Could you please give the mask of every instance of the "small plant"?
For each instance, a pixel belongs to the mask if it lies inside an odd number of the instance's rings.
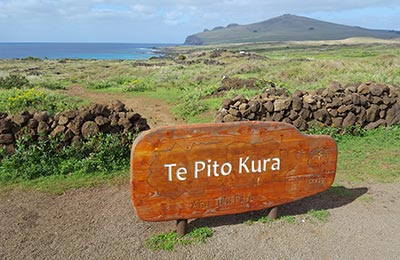
[[[203,95],[202,91],[194,91],[188,88],[184,88],[183,90],[183,94],[181,96],[181,101],[179,105],[177,105],[175,112],[183,118],[186,119],[192,117],[201,113],[207,110],[207,107],[202,99]]]
[[[147,239],[145,243],[146,247],[152,250],[163,250],[172,251],[179,240],[176,232],[171,232],[167,233],[161,234],[154,236],[153,236]]]
[[[312,209],[305,214],[305,219],[310,219],[312,222],[316,220],[322,222],[326,222],[328,219],[330,215],[329,211],[325,210],[318,210]]]
[[[285,216],[281,216],[275,219],[265,216],[263,216],[255,220],[248,220],[244,222],[244,224],[251,225],[255,223],[271,224],[272,223],[282,221],[290,224],[294,224],[296,223],[296,219],[295,216],[292,216],[289,215]]]
[[[89,83],[89,88],[94,89],[104,89],[111,88],[115,86],[115,83],[107,80],[100,80],[102,81],[98,81]]]
[[[22,88],[29,85],[29,82],[27,78],[21,75],[13,74],[10,75],[6,77],[1,77],[0,80],[0,88],[4,89],[21,88]]]
[[[177,244],[186,245],[197,243],[204,243],[208,237],[212,237],[213,233],[212,229],[205,227],[199,227],[201,228],[196,228],[182,237],[180,239],[175,231],[161,234],[150,237],[145,242],[146,247],[152,250],[165,250],[170,251],[174,250],[174,249]]]
[[[127,81],[122,84],[123,86],[123,91],[126,92],[139,92],[150,91],[154,90],[152,83],[144,80],[134,79]]]
[[[278,218],[278,219],[290,224],[295,224],[296,222],[296,217],[294,216],[288,215],[286,216],[282,216]]]
[[[186,59],[187,57],[185,55],[181,54],[179,55],[178,55],[177,59],[181,61],[187,60]]]

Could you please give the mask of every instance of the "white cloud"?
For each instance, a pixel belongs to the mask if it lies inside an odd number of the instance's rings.
[[[182,14],[178,12],[172,11],[174,12],[167,12],[164,17],[164,22],[168,25],[177,25],[179,23],[179,19]]]
[[[0,41],[12,41],[14,36],[19,32],[18,39],[28,32],[46,37],[58,37],[45,29],[51,26],[70,33],[69,38],[81,36],[82,34],[73,35],[74,31],[87,30],[92,35],[105,35],[104,28],[110,27],[109,33],[115,34],[117,28],[122,31],[121,38],[126,37],[126,41],[146,41],[152,37],[170,35],[180,35],[178,39],[169,41],[182,42],[186,35],[199,32],[206,28],[213,28],[217,26],[225,26],[230,23],[246,24],[265,20],[285,13],[298,14],[319,19],[328,19],[333,22],[337,22],[368,27],[374,22],[374,28],[400,29],[400,15],[396,17],[400,12],[400,2],[392,0],[354,0],[350,1],[336,0],[231,0],[171,0],[167,1],[159,0],[22,0],[0,0],[0,28],[12,26],[13,30],[4,30],[0,35]],[[129,34],[133,29],[136,34]],[[385,8],[391,12],[381,11]],[[367,10],[377,10],[375,13]],[[355,11],[357,15],[351,15]]]

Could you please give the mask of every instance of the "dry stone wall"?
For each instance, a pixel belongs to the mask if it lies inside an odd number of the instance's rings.
[[[68,145],[73,142],[83,140],[88,137],[100,133],[109,133],[114,134],[118,133],[123,135],[128,133],[147,130],[150,128],[146,119],[139,114],[130,109],[127,109],[123,103],[119,101],[113,101],[108,105],[94,104],[88,107],[83,107],[77,110],[71,110],[58,113],[53,116],[46,111],[34,112],[24,112],[13,115],[9,115],[5,113],[0,113],[0,147],[5,147],[8,152],[14,151],[16,141],[25,135],[31,136],[33,140],[41,140],[50,137],[63,136],[65,144]]]
[[[347,127],[356,125],[366,129],[372,129],[381,126],[391,126],[395,124],[400,124],[400,88],[386,84],[378,84],[370,82],[344,87],[337,82],[333,82],[326,88],[311,92],[295,91],[291,96],[283,89],[278,89],[272,88],[266,91],[262,94],[251,99],[248,99],[240,95],[232,99],[223,99],[222,106],[217,113],[215,121],[220,122],[247,121],[251,120],[266,121],[279,121],[289,123],[301,130],[306,130],[310,125],[315,124],[327,126],[332,126],[343,129]]]

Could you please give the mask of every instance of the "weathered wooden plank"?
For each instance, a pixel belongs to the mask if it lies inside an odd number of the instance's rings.
[[[132,198],[137,214],[141,219],[149,221],[159,221],[196,218],[245,212],[267,208],[286,203],[321,192],[330,187],[335,177],[337,157],[337,145],[330,136],[312,136],[304,135],[291,125],[278,122],[237,122],[235,123],[191,125],[159,128],[144,132],[136,139],[132,147],[131,164],[131,184]]]

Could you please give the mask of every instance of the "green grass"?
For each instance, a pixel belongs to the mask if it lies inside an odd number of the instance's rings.
[[[244,224],[251,225],[255,223],[270,224],[284,222],[290,224],[295,224],[301,222],[308,222],[313,223],[320,222],[324,222],[328,221],[330,214],[327,210],[318,210],[312,209],[307,212],[307,213],[297,216],[290,215],[280,216],[276,219],[272,219],[266,216],[262,216],[258,218],[254,219],[250,219],[244,222]],[[301,221],[297,220],[301,218]]]
[[[349,189],[346,188],[342,186],[338,186],[334,185],[329,188],[329,190],[338,195],[344,197],[349,197],[353,195],[353,192]]]
[[[304,220],[309,220],[312,222],[318,221],[319,222],[325,222],[329,220],[330,215],[329,211],[325,210],[315,210],[313,209],[304,214]]]
[[[400,181],[400,126],[396,126],[389,130],[382,129],[378,129],[366,131],[363,136],[344,136],[338,143],[338,162],[336,182],[345,181],[349,181],[357,183],[368,182],[396,182]]]
[[[201,228],[196,228],[186,234],[182,237],[178,237],[177,233],[174,231],[167,233],[160,234],[152,236],[145,241],[145,246],[152,250],[162,250],[173,251],[177,245],[186,245],[204,243],[209,236],[210,238],[213,234],[213,230],[207,227],[199,227]]]
[[[125,183],[129,180],[129,173],[128,169],[123,171],[115,171],[111,173],[107,173],[87,174],[79,173],[67,175],[55,175],[37,178],[33,180],[22,181],[15,183],[0,183],[0,196],[2,193],[6,193],[12,190],[33,190],[46,193],[60,195],[64,193],[68,190],[75,189],[91,187],[96,187],[102,185],[117,185]]]
[[[372,203],[374,200],[375,199],[371,196],[367,194],[365,194],[356,199],[359,201],[366,203]]]

